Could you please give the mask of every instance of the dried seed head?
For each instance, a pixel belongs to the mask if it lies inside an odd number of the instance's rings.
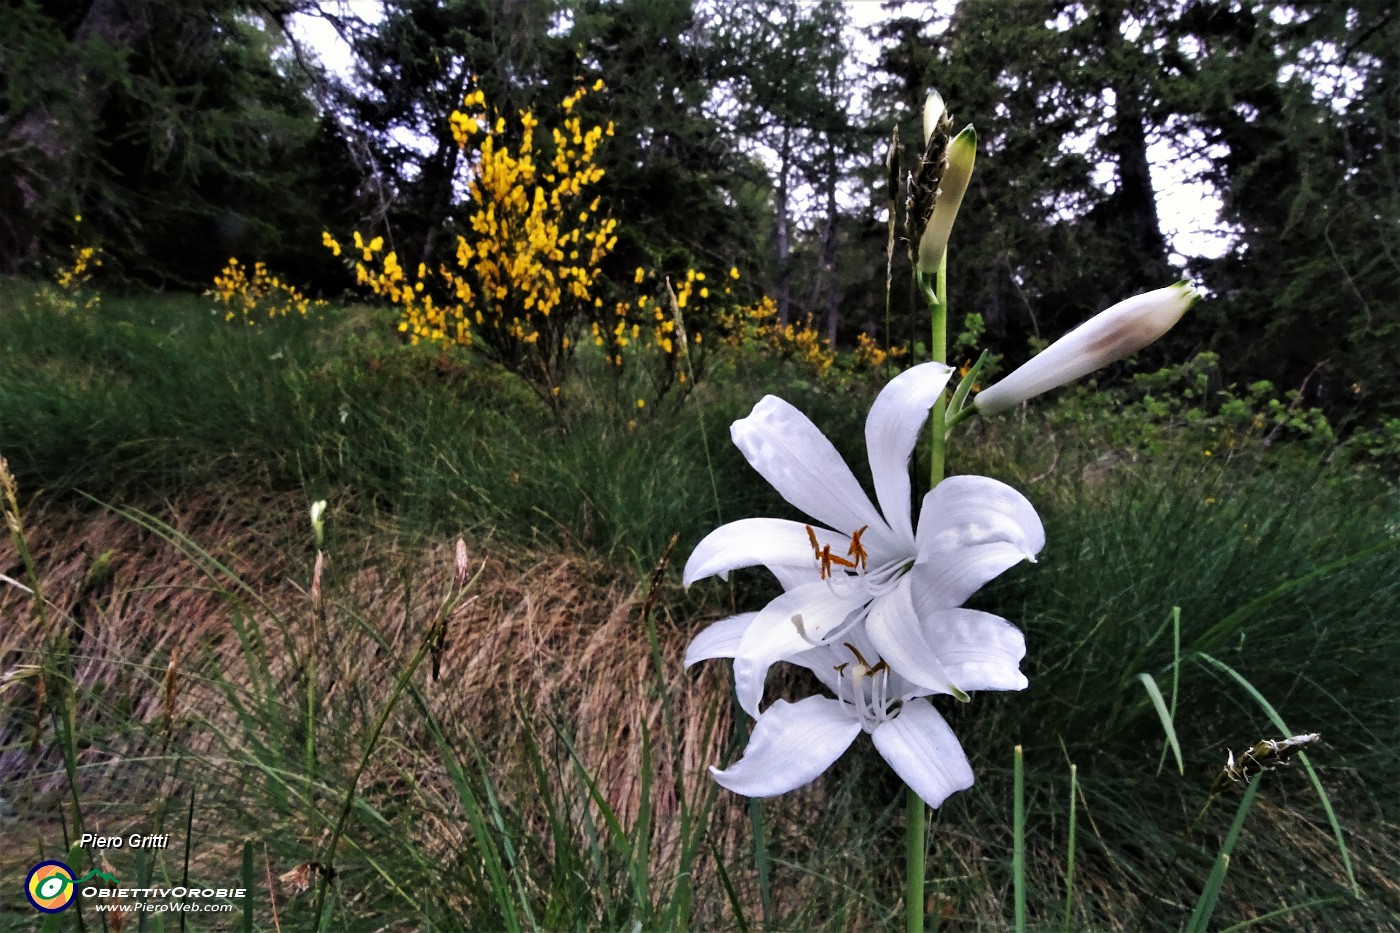
[[[297,866],[290,870],[280,875],[278,879],[284,887],[294,894],[300,894],[310,889],[314,871],[314,863],[308,862]]]
[[[455,587],[460,590],[465,586],[468,576],[468,554],[466,544],[460,536],[455,542],[454,555]]]
[[[0,455],[0,494],[3,494],[3,508],[7,527],[13,535],[21,536],[23,532],[20,520],[20,512],[17,497],[17,484],[4,457]]]
[[[163,715],[167,732],[172,728],[178,691],[179,671],[179,652],[177,648],[172,650],[163,681],[163,699],[162,703]]]
[[[1266,771],[1271,771],[1288,763],[1292,756],[1320,739],[1320,734],[1309,733],[1278,740],[1263,739],[1237,759],[1232,752],[1227,752],[1227,762],[1212,784],[1210,794],[1216,795],[1233,786],[1248,786],[1253,776]]]

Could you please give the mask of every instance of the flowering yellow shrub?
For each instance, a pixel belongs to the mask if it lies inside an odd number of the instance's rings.
[[[99,250],[92,246],[82,247],[72,246],[72,260],[70,265],[59,270],[55,277],[56,284],[66,292],[74,292],[86,286],[90,281],[94,270],[102,266],[102,261]],[[95,296],[91,301],[96,302]]]
[[[605,174],[595,162],[599,145],[614,132],[613,125],[585,127],[573,110],[588,91],[582,87],[561,101],[559,126],[550,129],[548,149],[536,147],[537,117],[528,109],[517,112],[519,142],[513,151],[506,143],[507,121],[503,115],[488,116],[483,91],[473,91],[450,117],[451,131],[459,147],[477,146],[478,155],[470,170],[470,238],[458,235],[453,266],[443,263],[434,271],[421,265],[409,275],[394,251],[385,252],[380,236],[367,242],[355,233],[356,279],[401,308],[399,330],[415,343],[425,340],[471,346],[532,381],[549,400],[557,399],[573,348],[571,334],[583,321],[604,319],[603,300],[598,293],[602,262],[616,246],[616,221],[605,216],[590,190]],[[338,256],[343,247],[327,232],[322,241]],[[599,80],[591,90],[603,90]]]
[[[750,305],[734,307],[719,314],[719,324],[725,343],[733,349],[751,349],[778,357],[794,359],[813,369],[818,375],[827,376],[835,362],[835,353],[815,325],[814,316],[809,314],[799,322],[784,325],[778,322],[776,301],[767,295]]]
[[[793,360],[821,377],[833,376],[838,357],[810,315],[785,325],[779,323],[776,301],[767,295],[749,303],[738,301],[731,286],[741,277],[737,268],[731,268],[726,276],[709,277],[702,271],[691,269],[673,287],[674,307],[669,294],[638,296],[634,305],[618,304],[612,324],[593,323],[593,341],[619,370],[644,356],[662,362],[655,381],[660,396],[673,380],[685,387],[692,371],[697,379],[704,372],[706,348]],[[870,335],[860,333],[848,367],[853,370],[871,369],[907,354],[903,347],[885,349]],[[656,276],[639,267],[633,279],[638,286]],[[713,335],[710,345],[705,343],[706,333]]]
[[[309,299],[296,288],[270,272],[262,261],[255,263],[250,276],[247,268],[236,258],[230,258],[224,268],[213,280],[213,289],[206,293],[213,296],[218,303],[227,307],[224,321],[232,321],[238,316],[251,327],[259,316],[272,318],[294,313],[305,316],[310,309],[325,307],[326,301]]]
[[[905,348],[896,346],[886,349],[881,346],[878,340],[863,331],[857,335],[857,344],[853,356],[853,361],[856,369],[875,369],[885,364],[886,360],[896,360],[907,354]]]
[[[41,305],[58,312],[68,312],[79,308],[92,309],[100,305],[100,295],[95,291],[88,293],[87,289],[96,269],[102,267],[103,261],[99,247],[71,245],[70,262],[58,270],[53,277],[58,291],[49,286],[43,287],[35,293],[35,298]],[[74,217],[76,223],[82,223],[81,214]]]

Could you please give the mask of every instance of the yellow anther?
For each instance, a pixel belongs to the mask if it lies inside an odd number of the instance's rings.
[[[842,557],[831,553],[831,548],[829,544],[823,546],[820,555],[820,573],[821,579],[825,579],[832,575],[832,565],[855,569],[857,564]]]
[[[870,527],[867,524],[852,534],[849,548],[847,554],[853,558],[855,562],[859,564],[862,570],[866,569],[868,564],[868,553],[865,549],[861,541],[862,534]]]

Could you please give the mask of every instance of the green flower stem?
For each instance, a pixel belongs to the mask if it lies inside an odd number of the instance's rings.
[[[912,788],[906,787],[906,933],[923,933],[925,920],[926,831],[927,809],[924,802]]]
[[[945,249],[936,274],[934,291],[931,296],[924,288],[925,297],[929,302],[931,322],[931,360],[946,364],[948,360],[947,345],[947,302],[946,287],[947,253]],[[945,476],[946,397],[941,395],[933,407],[931,421],[930,474],[930,488],[936,486]]]
[[[906,787],[906,933],[923,933],[925,928],[926,904],[925,888],[927,841],[927,806],[912,788]],[[931,357],[934,361],[947,363],[947,353],[946,250],[936,273],[934,285],[930,290],[926,276],[918,276],[918,286],[929,308],[931,320]],[[932,410],[930,457],[930,489],[943,479],[945,470],[946,398],[941,396]]]

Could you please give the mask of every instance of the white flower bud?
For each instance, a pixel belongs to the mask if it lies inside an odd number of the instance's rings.
[[[973,170],[976,150],[976,131],[970,124],[949,142],[947,150],[947,165],[941,180],[933,212],[920,239],[917,266],[918,271],[928,275],[936,272],[946,250],[950,234]]]
[[[973,401],[981,414],[990,416],[1006,410],[1025,400],[1072,381],[1132,354],[1158,339],[1174,326],[1199,295],[1190,285],[1181,283],[1129,298],[1096,315],[1068,333],[996,384],[980,392]]]
[[[928,145],[929,141],[946,112],[944,101],[936,90],[930,90],[925,102],[923,113],[923,134],[924,146]]]
[[[324,538],[324,528],[322,516],[327,506],[326,500],[317,500],[312,505],[310,511],[310,516],[314,538],[318,549],[322,546]]]

